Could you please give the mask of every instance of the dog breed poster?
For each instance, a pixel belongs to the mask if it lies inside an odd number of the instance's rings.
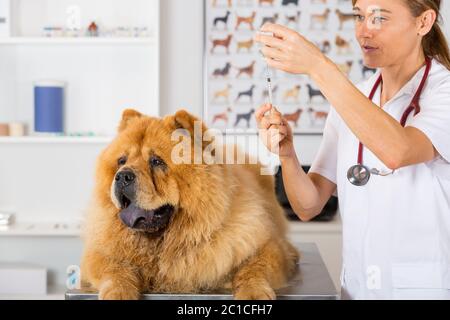
[[[375,71],[363,67],[360,50],[354,36],[354,26],[351,0],[205,0],[205,95],[204,118],[210,127],[229,130],[238,129],[256,129],[255,112],[262,104],[269,102],[266,78],[266,64],[259,51],[260,47],[253,40],[254,35],[264,23],[271,22],[281,24],[297,31],[318,46],[322,52],[331,58],[353,83],[357,83],[370,76]],[[283,114],[297,134],[322,134],[330,107],[326,99],[311,80],[305,76],[288,74],[280,71],[270,70],[273,92],[273,103]]]

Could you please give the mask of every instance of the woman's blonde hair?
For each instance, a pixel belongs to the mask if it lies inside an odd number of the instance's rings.
[[[423,39],[422,44],[425,56],[431,57],[436,59],[448,69],[450,70],[450,54],[447,40],[440,26],[442,19],[440,12],[441,0],[404,0],[405,4],[409,7],[413,16],[418,17],[424,12],[431,9],[435,11],[438,17],[431,30]],[[354,6],[358,0],[352,0]]]

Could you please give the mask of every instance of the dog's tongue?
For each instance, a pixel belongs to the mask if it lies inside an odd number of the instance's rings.
[[[121,211],[120,216],[121,221],[127,226],[131,228],[135,228],[137,224],[141,221],[145,221],[149,220],[153,217],[154,211],[150,211],[139,208],[135,203],[132,203],[125,209]]]

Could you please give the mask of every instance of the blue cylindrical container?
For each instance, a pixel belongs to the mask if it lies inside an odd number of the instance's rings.
[[[42,133],[64,133],[64,109],[64,89],[65,85],[63,82],[53,81],[43,81],[41,82],[36,82],[34,88],[34,109],[35,119],[34,126],[35,132]]]

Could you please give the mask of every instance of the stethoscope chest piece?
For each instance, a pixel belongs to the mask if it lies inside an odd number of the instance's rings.
[[[348,170],[347,177],[351,184],[352,184],[359,187],[367,185],[370,179],[371,175],[371,171],[366,167],[362,165],[356,165],[354,166],[353,166]]]

